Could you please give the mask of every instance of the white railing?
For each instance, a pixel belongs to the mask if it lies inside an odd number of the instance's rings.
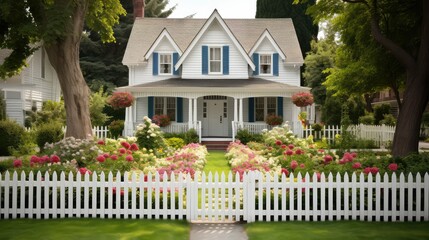
[[[303,220],[307,221],[344,220],[379,221],[429,221],[429,176],[426,172],[424,177],[400,174],[376,176],[362,174],[321,176],[305,174],[305,176],[291,174],[289,177],[251,172],[242,176],[229,174],[225,175],[198,173],[192,179],[190,175],[140,175],[126,173],[122,175],[109,173],[106,177],[103,173],[82,176],[62,173],[58,176],[31,172],[27,175],[7,172],[0,176],[0,218],[35,218],[39,219],[56,218],[152,218],[221,221],[225,220],[234,221],[244,220],[248,222],[261,221],[284,221]]]
[[[168,133],[183,133],[187,131],[188,131],[188,123],[171,123],[171,124],[165,127],[160,127],[161,131]]]
[[[92,129],[93,135],[97,137],[98,138],[107,138],[108,136],[109,131],[108,126],[94,126]],[[28,132],[35,130],[32,128],[26,128],[24,129]],[[66,126],[63,126],[62,129],[62,130],[65,135],[66,130]]]

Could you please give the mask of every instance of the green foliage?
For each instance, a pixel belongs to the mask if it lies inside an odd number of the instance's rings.
[[[191,129],[186,132],[185,131],[184,140],[187,143],[185,144],[195,143],[199,143],[199,137],[196,130],[195,129]]]
[[[361,124],[369,125],[373,125],[375,121],[374,115],[371,113],[368,114],[364,116],[359,117],[358,123],[359,122]]]
[[[156,124],[152,123],[148,117],[144,117],[143,122],[137,126],[137,130],[134,137],[137,137],[137,142],[140,147],[148,149],[155,151],[155,156],[163,156],[167,153],[166,150],[168,146],[167,145],[160,129]]]
[[[26,127],[32,127],[52,122],[58,122],[62,124],[63,125],[65,125],[66,114],[65,113],[64,103],[63,101],[57,102],[49,100],[44,102],[43,101],[42,109],[39,111],[34,110],[36,109],[32,109],[32,111],[26,112],[27,115],[25,123]]]
[[[105,113],[103,111],[106,105],[106,101],[108,97],[108,94],[104,92],[103,88],[99,88],[98,92],[91,93],[89,106],[91,122],[93,126],[104,126],[106,122],[107,121],[108,121],[110,117]]]
[[[330,95],[328,95],[322,108],[322,121],[327,125],[340,125],[341,119],[341,106],[343,102],[341,98]]]
[[[24,128],[14,121],[6,119],[7,120],[1,120],[0,123],[0,156],[8,156],[11,154],[11,150],[12,148],[17,149],[22,143],[22,137],[21,137],[24,133]]]
[[[63,125],[61,123],[57,122],[52,122],[48,123],[45,123],[38,126],[37,125],[36,134],[36,142],[40,149],[44,149],[45,144],[48,143],[55,143],[59,141],[64,138],[64,133],[62,129]]]
[[[179,149],[183,147],[184,145],[185,147],[185,141],[181,138],[173,137],[171,138],[166,138],[166,143],[167,141],[168,146],[172,147],[174,149]]]
[[[378,125],[382,123],[379,122],[382,121],[384,119],[384,115],[389,114],[390,114],[390,105],[384,104],[380,105],[378,105],[374,107],[374,117],[375,119],[374,124]]]
[[[420,173],[422,177],[427,171],[428,173],[429,165],[429,153],[421,153],[419,154],[415,153],[402,158],[396,158],[395,160],[398,164],[398,169],[403,171],[407,174],[408,173],[414,173],[412,174]]]
[[[33,131],[24,131],[21,137],[22,141],[20,145],[14,148],[10,148],[11,154],[12,155],[16,157],[21,156],[25,156],[32,155],[37,153],[39,149],[36,143],[36,131],[32,130]]]
[[[0,88],[0,120],[2,120],[6,119],[7,115],[6,117],[6,104],[4,98],[4,93]]]
[[[250,142],[261,142],[263,141],[262,134],[259,134],[251,133],[246,129],[239,129],[235,137],[238,141],[239,139],[242,144],[246,144]]]
[[[118,138],[122,133],[124,129],[124,121],[122,120],[115,120],[111,122],[109,126],[109,131],[111,135],[112,138]]]
[[[383,120],[380,121],[380,124],[382,124],[390,126],[395,126],[396,124],[396,118],[391,114],[384,114],[383,116]]]
[[[321,131],[323,129],[323,125],[319,123],[315,123],[311,125],[311,126],[314,132],[315,131]]]

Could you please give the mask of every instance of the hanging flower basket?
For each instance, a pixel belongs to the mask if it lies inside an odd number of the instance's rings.
[[[307,92],[299,92],[301,93],[297,93],[292,96],[292,101],[296,106],[301,107],[305,107],[313,104],[314,103],[314,99],[312,94]]]
[[[133,104],[134,100],[134,98],[131,93],[127,92],[115,92],[108,98],[107,103],[115,109],[117,109],[129,107]]]

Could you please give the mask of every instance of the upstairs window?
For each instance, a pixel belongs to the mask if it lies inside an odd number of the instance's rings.
[[[221,47],[210,47],[209,50],[209,73],[220,74],[222,73],[222,52]]]
[[[160,53],[159,56],[159,66],[160,64],[159,71],[160,75],[168,75],[172,74],[172,55],[170,54],[164,54]]]
[[[272,73],[272,58],[271,54],[261,54],[260,57],[260,74],[271,75]]]

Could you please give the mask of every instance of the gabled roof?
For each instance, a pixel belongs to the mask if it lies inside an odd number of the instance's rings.
[[[182,55],[182,51],[171,36],[166,28],[164,28],[156,40],[152,45],[145,55],[144,57],[146,61],[149,58],[153,52],[159,44],[165,37],[180,55]]]
[[[255,44],[252,48],[249,53],[250,57],[253,54],[263,41],[264,39],[268,39],[273,46],[279,54],[279,55],[283,61],[284,59],[285,61],[286,57],[285,55],[278,45],[270,33],[268,29],[266,29],[261,35]]]
[[[144,57],[165,27],[169,34],[180,49],[184,52],[207,21],[207,19],[201,19],[185,18],[181,19],[167,18],[137,18],[134,23],[123,60],[123,64],[128,65],[136,65],[144,62]],[[260,18],[256,19],[222,19],[245,51],[249,53],[263,33],[268,30],[271,36],[281,50],[287,57],[284,63],[295,64],[299,65],[303,63],[303,58],[293,24],[292,19],[284,18],[271,19],[267,18]]]
[[[213,22],[213,21],[217,20],[223,29],[227,34],[233,43],[246,61],[251,67],[253,71],[255,67],[255,66],[253,62],[232,32],[231,31],[220,15],[217,10],[214,10],[214,11],[211,15],[207,20],[198,33],[194,38],[189,45],[186,50],[180,58],[175,66],[176,71],[185,60],[189,54],[193,49],[197,43],[206,32],[209,27]]]

